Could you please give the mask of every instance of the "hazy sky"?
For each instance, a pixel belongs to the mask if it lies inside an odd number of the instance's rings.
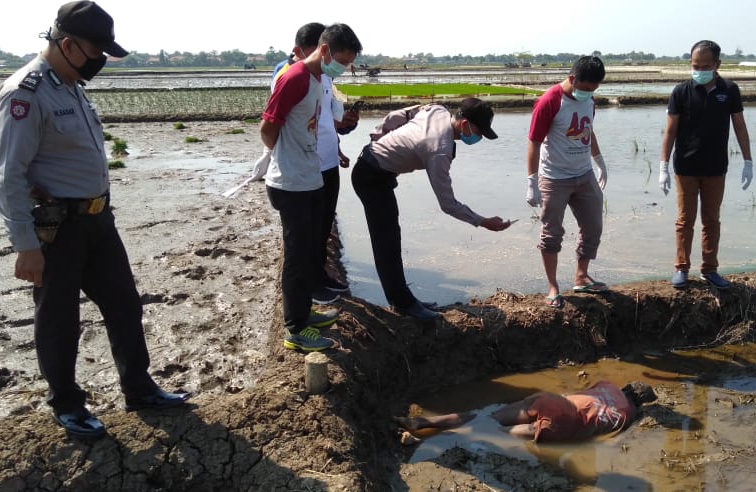
[[[261,0],[99,0],[99,4],[114,17],[117,41],[128,51],[156,53],[160,50],[193,52],[237,49],[250,53],[265,53],[269,47],[287,52],[291,49],[295,32],[302,24],[315,21],[325,23],[342,22],[351,26],[362,42],[365,54],[382,54],[396,57],[419,52],[441,55],[467,54],[474,55],[514,53],[524,51],[534,54],[568,52],[582,54],[596,50],[606,53],[622,53],[635,50],[660,55],[682,55],[697,39],[717,40],[725,53],[733,53],[739,48],[746,54],[756,53],[756,3],[748,0],[644,0],[516,1],[445,2],[414,0],[343,1]],[[62,0],[3,0],[0,49],[20,55],[39,51],[45,44],[36,36],[52,24]]]

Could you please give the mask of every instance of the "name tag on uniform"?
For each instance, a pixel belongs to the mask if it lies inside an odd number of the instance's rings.
[[[64,109],[60,109],[54,110],[54,116],[59,117],[76,114],[75,113],[75,109],[73,108],[66,108]]]

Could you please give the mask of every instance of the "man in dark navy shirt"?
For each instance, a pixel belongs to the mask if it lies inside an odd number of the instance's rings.
[[[720,47],[712,41],[702,40],[693,45],[691,52],[691,80],[679,84],[674,88],[669,101],[666,128],[662,143],[659,184],[662,191],[667,194],[671,186],[668,163],[674,145],[674,170],[677,187],[678,213],[676,223],[676,251],[675,270],[671,282],[675,288],[687,287],[692,242],[699,198],[701,203],[702,251],[701,278],[720,290],[731,285],[717,273],[718,261],[717,257],[720,234],[720,209],[725,189],[725,177],[728,167],[728,143],[731,119],[736,137],[744,159],[741,182],[744,190],[749,186],[753,176],[750,146],[739,89],[735,83],[721,78],[717,72],[720,65]]]

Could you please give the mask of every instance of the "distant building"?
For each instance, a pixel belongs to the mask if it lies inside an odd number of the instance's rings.
[[[739,63],[739,66],[752,67],[756,67],[756,61],[743,61]]]

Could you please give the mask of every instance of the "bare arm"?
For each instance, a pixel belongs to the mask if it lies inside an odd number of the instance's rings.
[[[731,118],[733,123],[733,128],[744,159],[749,161],[752,160],[748,130],[745,122],[743,112],[741,112],[732,114]]]
[[[529,176],[533,174],[538,172],[540,156],[540,150],[541,142],[535,142],[529,139],[528,143],[527,156],[527,175]]]
[[[273,149],[278,139],[280,132],[281,126],[267,121],[263,120],[260,125],[260,132],[263,145],[269,149]]]
[[[661,158],[661,162],[669,162],[677,133],[679,122],[679,115],[672,115],[668,114],[667,117],[666,127],[664,133],[662,141]]]
[[[595,133],[591,129],[591,155],[594,156],[600,155],[601,153],[597,140]]]

